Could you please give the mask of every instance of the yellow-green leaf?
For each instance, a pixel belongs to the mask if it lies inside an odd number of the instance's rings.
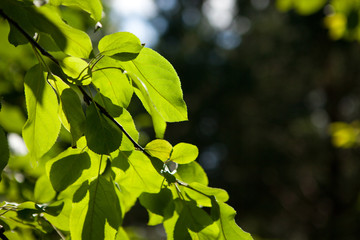
[[[57,97],[53,89],[47,82],[45,78],[44,73],[40,65],[36,65],[28,71],[24,79],[25,85],[25,93],[28,115],[28,119],[25,124],[23,130],[23,137],[27,147],[28,147],[31,157],[35,160],[39,159],[43,155],[53,146],[58,136],[60,129],[60,121],[58,115],[58,104]]]
[[[176,145],[175,145],[172,152],[170,159],[171,160],[179,164],[186,164],[191,162],[195,160],[197,157],[199,153],[198,148],[194,145],[186,143],[180,143]]]
[[[167,141],[162,139],[157,139],[150,142],[145,146],[145,150],[149,153],[154,157],[158,158],[164,162],[170,159],[170,154],[173,148],[171,144]]]

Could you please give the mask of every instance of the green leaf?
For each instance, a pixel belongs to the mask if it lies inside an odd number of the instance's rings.
[[[64,72],[67,76],[68,81],[74,84],[81,85],[87,85],[91,83],[91,79],[89,75],[90,68],[89,67],[87,62],[80,58],[76,57],[65,57],[60,63],[62,68]]]
[[[136,94],[142,102],[145,107],[151,116],[152,117],[153,125],[156,135],[157,138],[163,138],[165,131],[166,127],[166,123],[164,119],[154,104],[145,85],[135,74],[131,73],[127,73],[128,77],[129,75],[133,81],[133,83],[136,87],[134,90]]]
[[[84,134],[85,130],[85,116],[83,111],[82,108],[80,100],[78,96],[72,89],[68,88],[63,91],[61,95],[62,109],[69,123],[70,127],[70,131],[72,135],[73,140],[73,144]]]
[[[50,171],[50,178],[51,184],[56,191],[58,192],[62,191],[72,184],[81,176],[84,169],[90,168],[90,158],[87,152],[85,152],[78,154],[70,155],[60,159],[52,163]]]
[[[86,122],[85,135],[89,148],[96,153],[101,154],[108,154],[118,149],[122,140],[122,132],[111,122],[100,113],[99,108],[98,110],[92,102],[88,107],[86,113]]]
[[[37,181],[35,185],[34,194],[34,201],[38,203],[44,203],[49,202],[54,199],[55,195],[56,197],[56,192],[54,191],[48,178],[46,175],[42,175]]]
[[[139,198],[140,204],[144,207],[146,208],[149,213],[149,220],[148,225],[156,225],[161,223],[172,216],[174,209],[173,199],[172,195],[171,190],[170,190],[166,188],[162,188],[160,192],[155,194],[153,193],[142,193]]]
[[[199,153],[198,148],[194,145],[186,143],[180,143],[176,145],[175,145],[172,152],[170,159],[171,160],[179,164],[186,164],[191,162],[195,160],[197,157]]]
[[[152,165],[151,161],[142,153],[138,151],[126,152],[120,151],[113,155],[112,165],[112,169],[116,175],[115,180],[119,187],[120,191],[121,201],[121,205],[123,208],[123,213],[127,212],[133,205],[140,194],[144,192],[153,193],[157,193],[160,191],[162,183],[164,178],[156,171]]]
[[[218,188],[212,188],[196,182],[194,182],[189,184],[190,188],[184,188],[186,192],[191,199],[196,201],[198,205],[203,206],[209,207],[212,206],[210,197],[213,196],[215,197],[217,201],[226,202],[229,198],[229,197],[226,191],[222,189]]]
[[[108,239],[115,239],[116,234],[122,222],[122,218],[120,204],[117,192],[113,182],[106,180],[104,177],[100,176],[90,183],[83,184],[78,193],[75,193],[73,206],[70,218],[70,229],[71,239],[76,240],[85,239],[89,240]]]
[[[120,227],[118,232],[117,233],[116,240],[130,240],[130,239],[125,231],[123,227]]]
[[[243,240],[251,240],[253,239],[250,234],[242,230],[236,223],[234,217],[235,219],[236,212],[233,208],[226,204],[222,202],[219,202],[214,199],[212,201],[213,205],[212,212],[211,214],[214,220],[215,220],[221,231],[220,233],[219,240],[230,240],[234,239]]]
[[[95,85],[103,95],[110,99],[113,104],[120,107],[127,108],[129,104],[133,94],[133,87],[131,86],[127,77],[120,69],[115,67],[119,65],[115,60],[108,57],[104,57],[95,65],[94,70],[92,74],[92,80]],[[106,105],[106,103],[103,103],[106,109],[110,109]]]
[[[69,232],[70,230],[70,226],[69,224],[70,220],[70,216],[72,208],[72,195],[70,196],[63,196],[67,194],[66,192],[69,188],[65,191],[59,194],[58,198],[60,201],[51,204],[58,204],[58,202],[62,202],[62,207],[61,212],[57,215],[50,212],[49,212],[46,207],[44,215],[47,220],[57,228],[61,230]],[[75,188],[80,186],[71,186],[70,188]]]
[[[143,48],[140,41],[134,34],[127,32],[118,32],[108,35],[104,36],[99,42],[98,47],[100,54],[108,56],[111,56],[117,54],[121,56],[122,55],[126,54],[127,56],[132,55],[136,58],[137,55]]]
[[[71,132],[72,138],[73,139],[72,146],[75,146],[76,141],[84,134],[85,128],[85,117],[79,97],[73,90],[56,75],[51,75],[48,80],[56,90],[60,101],[59,113],[59,117],[63,125],[67,130]]]
[[[19,1],[3,0],[0,1],[0,5],[4,12],[31,36],[34,36],[35,32],[40,33],[40,38],[41,46],[46,46],[45,49],[49,51],[62,51],[69,55],[84,58],[88,58],[92,49],[91,41],[88,35],[83,31],[73,28],[65,23],[62,19],[58,8],[48,4],[46,4],[40,7],[36,7],[27,3],[19,5]],[[21,34],[13,28],[9,36],[9,40],[15,45],[22,44],[28,42],[23,38],[17,38]],[[56,44],[55,49],[53,43],[47,40],[43,41],[43,37],[47,38],[50,37]]]
[[[192,163],[179,165],[177,169],[177,173],[175,175],[177,179],[184,181],[182,182],[191,183],[196,182],[200,183],[204,185],[208,185],[208,179],[206,174],[202,167],[196,162],[193,161]]]
[[[33,160],[37,160],[48,151],[54,144],[58,136],[60,129],[60,121],[58,117],[58,104],[57,97],[54,91],[46,81],[44,74],[40,65],[36,65],[27,72],[24,79],[25,85],[25,93],[28,115],[28,119],[23,128],[23,137],[27,147]]]
[[[176,72],[170,63],[158,53],[148,48],[144,48],[137,57],[131,61],[123,62],[122,64],[127,72],[132,73],[136,76],[134,80],[133,75],[130,75],[134,81],[138,78],[143,86],[147,91],[152,102],[157,110],[165,121],[170,122],[174,122],[187,120],[187,109],[184,101],[179,78]],[[142,96],[137,91],[136,93],[149,113],[152,114],[151,105],[144,95],[144,91],[141,91]],[[138,82],[135,82],[137,87],[140,87]]]
[[[7,139],[5,133],[0,125],[0,182],[1,180],[1,174],[3,170],[6,166],[8,162],[9,158],[9,148]]]
[[[145,146],[145,150],[153,156],[163,161],[164,162],[168,160],[169,160],[171,152],[173,148],[171,144],[167,141],[162,139],[156,139],[150,142]]]
[[[36,30],[29,20],[28,17],[29,11],[28,13],[28,8],[25,7],[25,4],[13,1],[7,0],[4,0],[0,1],[0,7],[5,13],[8,16],[12,19],[16,21],[30,36],[34,36],[34,34]],[[28,41],[23,35],[14,25],[10,24],[10,30],[8,38],[9,42],[15,46],[28,43]]]
[[[84,32],[80,30],[74,28],[66,24],[62,19],[58,11],[60,10],[47,4],[41,7],[35,9],[42,16],[40,17],[31,18],[33,16],[31,15],[30,20],[35,27],[41,32],[49,34],[55,42],[59,48],[67,54],[75,57],[84,58],[88,58],[92,49],[92,44],[90,39],[88,35]]]
[[[90,13],[91,18],[92,18],[96,21],[100,21],[102,17],[102,14],[103,8],[100,0],[57,0],[59,1],[58,5],[59,4],[66,6],[79,8],[89,13]]]
[[[137,130],[134,122],[129,112],[124,108],[123,109],[122,107],[120,116],[115,118],[116,121],[121,124],[127,133],[131,136],[134,141],[138,142],[139,136],[139,134]],[[122,138],[120,148],[121,151],[131,151],[135,149],[134,145],[124,133],[122,133]]]
[[[187,239],[200,239],[198,240],[205,239],[203,240],[212,239],[218,239],[219,233],[219,229],[217,225],[206,212],[202,209],[198,207],[192,202],[182,201],[184,205],[179,215],[179,218],[175,226],[174,231],[174,240]],[[184,234],[185,226],[189,232],[189,236],[185,232]]]
[[[98,174],[103,172],[106,166],[107,158],[97,154],[86,148],[87,144],[84,137],[83,137],[76,143],[76,147],[70,147],[61,153],[53,159],[49,160],[46,164],[46,173],[49,179],[53,179],[55,186],[57,186],[61,189],[65,187],[70,182],[76,180],[64,191],[68,191],[73,185],[79,185],[86,180],[92,180],[97,178]],[[55,175],[57,176],[51,176],[51,171],[55,172],[55,169],[60,169],[68,160],[70,165],[78,164],[81,166],[73,166],[77,170],[73,172],[77,177],[73,176],[67,176],[71,179],[66,179],[67,183],[61,183],[62,174],[64,175],[72,173],[63,173],[63,169]],[[80,163],[76,162],[79,155],[80,157]],[[90,162],[90,167],[87,167],[88,163],[86,162]],[[71,163],[71,159],[75,159],[75,162],[72,162]],[[78,176],[80,171],[82,176]],[[100,172],[98,171],[100,166]],[[55,167],[52,166],[55,164]]]

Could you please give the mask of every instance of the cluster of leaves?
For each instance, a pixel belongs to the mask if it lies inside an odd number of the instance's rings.
[[[297,13],[304,15],[309,15],[317,12],[323,9],[326,15],[324,19],[324,24],[329,30],[330,37],[335,40],[343,38],[349,40],[355,40],[360,41],[360,34],[359,36],[360,28],[359,20],[360,8],[360,2],[357,0],[350,0],[346,1],[342,0],[332,0],[328,1],[324,0],[315,0],[311,1],[305,0],[277,0],[277,6],[279,10],[283,11],[287,11],[291,9],[295,9]]]
[[[227,204],[228,196],[225,190],[208,187],[207,176],[202,168],[195,160],[198,155],[197,147],[186,142],[173,146],[163,138],[167,122],[187,121],[187,109],[183,97],[179,78],[171,64],[154,50],[145,47],[136,36],[127,32],[114,33],[103,37],[99,42],[97,50],[93,50],[91,39],[85,32],[72,27],[62,20],[59,6],[80,9],[90,14],[95,21],[101,21],[102,7],[100,0],[53,0],[49,1],[11,0],[1,0],[0,5],[0,15],[10,24],[9,42],[15,45],[30,44],[39,63],[27,70],[24,80],[25,97],[28,116],[22,130],[22,135],[29,152],[27,158],[35,167],[46,155],[45,168],[38,176],[32,199],[23,203],[3,202],[0,206],[0,221],[5,230],[3,237],[14,239],[30,229],[35,229],[45,234],[57,233],[63,238],[67,235],[74,239],[128,239],[122,224],[125,214],[132,208],[137,200],[149,213],[149,225],[163,224],[169,239],[252,239],[250,235],[237,226],[234,220],[236,212]],[[139,135],[131,115],[127,110],[135,94],[151,117],[157,139],[150,142],[143,148],[138,143]],[[71,147],[54,156],[48,157],[62,130],[71,135]],[[4,170],[10,155],[5,131],[0,126],[0,168]]]

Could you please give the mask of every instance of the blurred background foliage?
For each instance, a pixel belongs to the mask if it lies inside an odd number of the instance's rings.
[[[104,28],[94,33],[94,24],[87,14],[63,8],[63,18],[71,25],[87,31],[95,43],[104,34],[124,30],[133,32],[144,42],[158,51],[172,63],[180,76],[185,99],[188,105],[190,122],[169,124],[165,138],[173,144],[183,141],[197,145],[200,150],[199,161],[209,175],[210,186],[225,188],[231,196],[229,202],[238,212],[236,219],[239,225],[258,239],[292,239],[296,240],[317,239],[357,239],[360,234],[360,161],[359,157],[360,131],[360,67],[360,28],[359,21],[360,1],[356,0],[221,0],[109,0],[104,2],[105,7]],[[43,163],[33,169],[26,158],[26,148],[21,147],[21,130],[26,117],[22,84],[25,72],[36,62],[30,46],[13,47],[7,43],[8,24],[0,20],[0,90],[1,102],[0,123],[7,133],[12,155],[0,185],[3,200],[18,202],[37,199],[33,192],[37,178],[43,171]],[[142,144],[152,139],[151,121],[137,103],[130,106],[140,132]],[[134,228],[134,238],[147,239],[142,227],[146,222],[146,211],[136,207],[124,221]],[[60,135],[59,142],[43,161],[56,154],[58,150],[70,146],[69,138],[65,132]]]

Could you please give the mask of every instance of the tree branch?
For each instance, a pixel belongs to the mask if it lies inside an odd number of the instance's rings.
[[[106,109],[89,96],[82,86],[77,85],[78,89],[80,90],[83,95],[86,102],[93,102],[103,115],[104,115],[118,127],[126,136],[132,143],[136,149],[140,150],[142,152],[147,156],[150,157],[150,154],[147,152],[145,150],[141,145],[136,142],[124,128],[124,127],[111,116]],[[39,50],[41,54],[47,57],[52,60],[55,64],[61,67],[59,61],[52,55],[47,51],[32,38],[19,24],[8,16],[0,9],[0,15],[3,17],[18,30],[19,30],[30,43],[32,45],[37,49]]]

